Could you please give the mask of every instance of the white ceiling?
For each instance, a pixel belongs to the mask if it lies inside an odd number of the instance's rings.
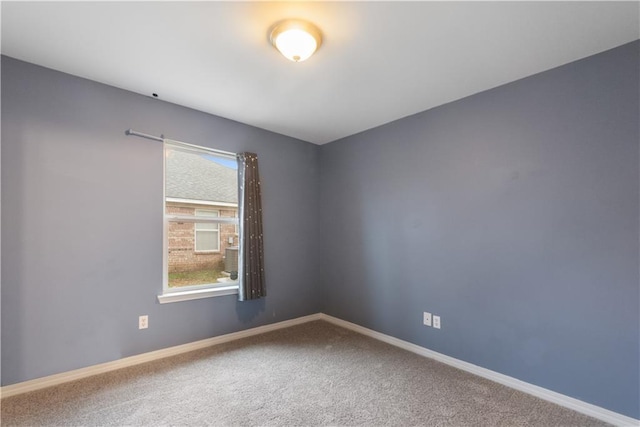
[[[149,96],[155,92],[161,99],[318,144],[328,142],[545,70],[639,39],[639,2],[223,2],[2,2],[2,54]],[[304,63],[293,63],[285,59],[269,44],[267,33],[273,22],[290,17],[307,19],[319,26],[325,39],[318,53]]]

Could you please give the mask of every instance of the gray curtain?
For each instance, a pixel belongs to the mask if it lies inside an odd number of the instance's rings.
[[[264,270],[262,213],[261,194],[257,154],[245,152],[237,154],[238,168],[239,196],[238,200],[239,214],[239,229],[240,249],[238,263],[239,301],[243,301],[262,298],[266,295]]]

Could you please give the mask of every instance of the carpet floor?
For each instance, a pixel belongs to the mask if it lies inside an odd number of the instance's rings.
[[[88,426],[157,426],[254,425],[265,426],[352,425],[381,426],[600,426],[606,424],[578,413],[451,367],[322,321],[317,321],[103,374],[3,399],[0,420],[3,426],[25,425]]]

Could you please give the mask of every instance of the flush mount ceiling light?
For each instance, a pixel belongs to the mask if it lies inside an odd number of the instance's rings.
[[[270,40],[273,46],[280,51],[280,53],[288,59],[294,62],[301,62],[307,59],[320,47],[322,40],[320,30],[312,24],[306,21],[295,19],[289,19],[277,23],[272,29],[270,33]]]

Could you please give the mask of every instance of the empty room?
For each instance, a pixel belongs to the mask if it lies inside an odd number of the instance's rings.
[[[640,426],[640,3],[636,1],[504,2],[420,1],[294,2],[244,1],[40,2],[1,1],[0,290],[0,423],[4,426],[352,426]]]

